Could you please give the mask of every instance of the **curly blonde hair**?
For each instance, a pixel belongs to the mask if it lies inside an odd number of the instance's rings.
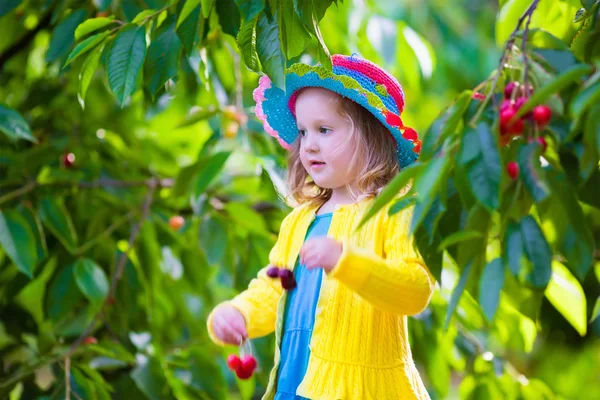
[[[397,146],[395,140],[388,130],[372,113],[353,101],[336,94],[334,101],[338,103],[338,111],[340,115],[348,120],[352,128],[347,142],[340,150],[345,149],[346,144],[354,145],[355,150],[348,169],[348,174],[357,177],[347,184],[348,191],[356,201],[376,196],[383,188],[399,171],[399,163],[396,150]],[[320,188],[312,179],[300,161],[300,140],[296,140],[288,154],[288,169],[287,184],[290,190],[286,200],[301,204],[308,202],[314,202],[319,205],[324,204],[331,197],[333,190],[328,188]],[[359,193],[354,192],[350,186],[356,187]]]

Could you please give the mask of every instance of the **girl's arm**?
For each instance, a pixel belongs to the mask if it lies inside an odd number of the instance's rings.
[[[341,256],[329,276],[338,280],[377,307],[391,313],[402,315],[416,315],[425,309],[429,302],[435,286],[435,281],[418,253],[414,250],[412,237],[408,236],[413,212],[412,207],[390,217],[386,216],[384,246],[385,259],[373,251],[359,248],[350,244],[348,240],[342,240],[343,248]]]
[[[270,265],[260,270],[255,278],[250,282],[249,287],[231,300],[223,302],[215,307],[208,316],[207,325],[209,335],[212,341],[220,345],[224,344],[215,336],[212,324],[215,313],[219,308],[227,305],[232,306],[238,310],[244,317],[249,338],[261,337],[273,332],[275,328],[278,301],[283,293],[283,289],[279,280],[268,277],[266,272],[270,266],[278,266],[280,267],[285,265],[284,253],[284,247],[287,236],[290,234],[289,229],[291,222],[291,213],[282,222],[278,239],[271,251],[269,257]]]

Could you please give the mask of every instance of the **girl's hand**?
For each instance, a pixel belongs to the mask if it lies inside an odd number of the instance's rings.
[[[318,237],[306,241],[300,251],[300,262],[305,265],[307,269],[322,268],[329,274],[337,264],[342,252],[342,243],[336,240],[326,237]]]
[[[242,339],[248,336],[244,317],[237,309],[230,305],[224,305],[215,310],[215,314],[213,318],[212,327],[215,336],[223,342],[232,345],[240,345]]]

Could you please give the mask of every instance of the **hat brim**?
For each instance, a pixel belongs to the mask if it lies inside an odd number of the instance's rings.
[[[321,87],[332,91],[357,103],[372,113],[390,132],[395,140],[398,159],[401,168],[408,166],[418,158],[418,153],[414,151],[415,147],[415,142],[404,138],[398,126],[390,124],[390,115],[397,116],[399,112],[392,98],[386,93],[385,89],[376,88],[374,82],[362,82],[363,85],[372,84],[373,88],[366,88],[357,81],[351,77],[336,74],[336,69],[341,67],[333,66],[333,72],[320,65],[310,66],[303,64],[295,64],[286,71],[286,91],[272,85],[268,77],[262,76],[259,81],[259,85],[255,90],[253,95],[256,102],[256,115],[262,121],[267,133],[276,138],[283,147],[289,150],[298,136],[298,130],[295,117],[292,108],[295,103],[295,95],[300,89],[308,87]],[[401,121],[398,115],[395,121]]]

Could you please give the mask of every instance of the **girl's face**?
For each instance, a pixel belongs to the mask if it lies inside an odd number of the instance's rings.
[[[302,91],[296,101],[296,115],[300,144],[300,158],[304,167],[316,184],[322,188],[336,189],[344,186],[350,182],[352,175],[349,170],[351,160],[355,150],[355,145],[350,138],[352,131],[352,124],[339,113],[339,105],[341,98],[338,94],[322,88],[307,88]]]

